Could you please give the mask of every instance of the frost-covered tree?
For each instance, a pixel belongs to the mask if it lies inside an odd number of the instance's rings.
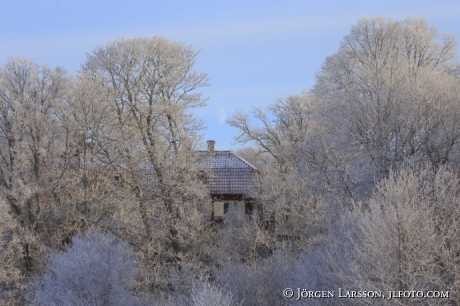
[[[343,40],[338,51],[326,59],[317,77],[317,81],[311,92],[296,96],[289,96],[269,106],[267,111],[255,108],[250,114],[257,120],[252,123],[249,115],[238,111],[228,123],[239,130],[236,142],[254,144],[260,151],[269,153],[282,167],[293,166],[301,178],[308,180],[308,190],[327,198],[329,202],[348,202],[352,199],[364,200],[371,193],[375,183],[389,174],[390,169],[398,169],[403,165],[411,165],[414,169],[429,166],[438,167],[445,164],[455,167],[459,164],[460,88],[458,79],[453,72],[458,65],[456,39],[449,35],[442,35],[420,19],[410,18],[400,22],[389,19],[376,18],[360,20]]]
[[[34,284],[35,294],[33,300],[35,305],[134,305],[138,302],[134,297],[132,290],[135,283],[135,278],[139,271],[135,263],[135,256],[127,247],[127,243],[118,240],[112,235],[90,231],[82,235],[74,238],[71,246],[64,251],[52,255],[48,261],[47,268],[42,280],[38,281]]]
[[[5,201],[1,200],[0,205],[0,258],[2,258],[0,265],[0,304],[5,305],[15,305],[19,302],[23,301],[25,291],[24,284],[25,274],[22,254],[23,248],[20,234],[22,231],[19,224],[12,215],[9,204]]]
[[[317,77],[317,82],[313,89],[313,93],[319,101],[318,108],[318,118],[324,131],[322,135],[325,152],[338,155],[337,164],[351,197],[361,199],[370,194],[374,182],[388,176],[391,169],[398,169],[403,165],[411,165],[414,169],[429,165],[434,167],[449,164],[455,167],[458,163],[459,137],[460,87],[457,79],[450,72],[457,63],[457,43],[453,36],[439,34],[434,27],[429,27],[423,19],[409,18],[399,22],[381,17],[372,19],[363,19],[353,26],[349,35],[344,38],[338,51],[326,59]]]
[[[113,174],[107,171],[101,171],[102,167],[98,162],[97,155],[100,148],[96,145],[98,138],[102,136],[104,127],[112,120],[105,115],[109,106],[108,91],[98,85],[97,79],[91,78],[87,75],[79,73],[73,80],[68,98],[61,102],[56,112],[63,132],[68,135],[66,143],[66,154],[63,161],[63,167],[67,167],[74,180],[72,185],[73,193],[65,199],[69,202],[75,202],[73,209],[79,212],[78,220],[83,219],[87,224],[96,223],[100,219],[116,212],[115,208],[119,202],[109,195],[116,192],[114,186]],[[106,203],[105,199],[110,199],[110,204]]]
[[[266,226],[275,228],[275,236],[280,235],[312,242],[317,234],[324,230],[328,223],[324,217],[324,203],[323,199],[326,195],[325,189],[332,190],[331,186],[327,184],[330,170],[319,154],[315,137],[320,131],[316,123],[312,118],[314,114],[315,98],[309,93],[305,91],[301,94],[280,98],[269,106],[266,111],[260,108],[254,108],[251,113],[255,120],[251,120],[249,115],[238,110],[228,122],[232,126],[238,129],[239,134],[235,139],[238,143],[251,144],[256,148],[240,150],[241,155],[259,168],[262,174],[257,188],[253,190],[253,197],[257,198],[263,203],[264,221],[272,223]],[[273,243],[266,240],[265,244],[269,245]],[[258,233],[252,229],[251,233]]]
[[[124,182],[129,185],[139,201],[139,210],[147,239],[153,241],[151,218],[147,203],[153,195],[162,204],[163,224],[169,232],[168,239],[176,256],[181,250],[179,234],[177,226],[177,208],[174,199],[182,193],[173,189],[185,174],[184,168],[190,158],[190,150],[197,142],[196,133],[202,127],[201,122],[194,117],[190,110],[205,105],[205,101],[197,89],[207,85],[206,74],[198,74],[193,69],[197,54],[191,47],[158,36],[149,38],[125,39],[121,38],[96,48],[87,55],[87,60],[83,68],[84,73],[94,76],[107,90],[111,104],[105,114],[111,121],[104,128],[105,133],[98,138],[100,149],[100,162],[110,168],[118,172]]]
[[[36,259],[42,251],[47,239],[55,240],[49,237],[39,235],[39,231],[43,230],[43,216],[50,207],[50,202],[54,202],[53,195],[54,190],[62,183],[60,179],[65,171],[60,165],[59,156],[65,152],[64,139],[59,126],[59,121],[54,114],[56,108],[65,97],[67,93],[68,77],[62,68],[51,68],[45,65],[41,66],[34,62],[18,58],[10,58],[6,64],[0,68],[0,191],[2,198],[6,200],[10,208],[8,217],[2,214],[1,218],[11,218],[16,224],[8,228],[2,228],[2,231],[10,232],[19,242],[22,248],[23,262],[15,262],[27,276],[38,268]]]
[[[206,74],[194,71],[198,53],[189,46],[158,36],[148,38],[118,39],[96,48],[89,54],[80,74],[100,87],[97,97],[105,106],[101,123],[86,131],[98,131],[90,136],[98,167],[116,177],[117,184],[124,190],[125,198],[131,197],[127,205],[118,205],[115,226],[118,233],[122,232],[137,248],[145,286],[149,291],[153,288],[168,292],[171,288],[168,278],[170,267],[179,266],[182,260],[202,262],[207,260],[213,240],[208,237],[213,233],[206,228],[210,222],[211,204],[207,189],[199,179],[197,167],[194,163],[195,151],[199,146],[199,133],[203,126],[202,121],[194,116],[193,109],[205,105],[206,100],[198,90],[207,84]]]
[[[342,216],[342,226],[338,232],[330,236],[330,240],[318,250],[321,259],[317,266],[322,286],[355,290],[362,288],[384,292],[388,296],[388,291],[420,291],[437,290],[450,292],[448,299],[436,299],[416,298],[386,301],[390,304],[407,305],[417,304],[444,305],[448,303],[458,304],[458,263],[459,245],[453,237],[457,234],[459,210],[458,203],[460,186],[458,178],[445,166],[436,172],[426,171],[419,173],[405,169],[399,173],[391,172],[388,178],[378,183],[374,192],[370,199],[364,203],[360,203],[350,210],[345,210]],[[342,300],[351,305],[366,304],[372,301]]]

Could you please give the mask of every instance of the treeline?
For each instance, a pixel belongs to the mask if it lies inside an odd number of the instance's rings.
[[[191,47],[159,37],[120,39],[94,49],[76,75],[12,57],[0,71],[0,184],[2,192],[0,223],[2,236],[0,272],[1,298],[5,304],[70,305],[224,305],[345,304],[458,305],[460,301],[460,210],[459,201],[460,71],[455,37],[440,34],[421,19],[394,20],[377,18],[358,21],[335,54],[326,58],[313,89],[277,100],[266,109],[255,108],[249,115],[238,110],[227,123],[239,130],[236,142],[252,145],[237,152],[261,170],[261,180],[250,196],[263,202],[263,219],[230,220],[218,228],[210,220],[212,204],[194,165],[194,153],[199,147],[202,122],[192,114],[194,108],[206,105],[199,89],[208,85],[206,75],[193,71],[197,53]],[[301,298],[297,302],[297,288],[338,292],[338,288],[353,291],[449,291],[449,297],[434,299],[417,297],[394,300]],[[294,288],[293,298],[282,295],[285,288]]]

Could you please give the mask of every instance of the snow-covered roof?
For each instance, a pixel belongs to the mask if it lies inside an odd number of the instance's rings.
[[[211,194],[247,194],[251,186],[255,183],[258,176],[258,170],[252,165],[231,151],[216,151],[212,152],[206,151],[198,151],[197,162],[199,167],[212,170],[212,175],[208,182],[208,186]]]

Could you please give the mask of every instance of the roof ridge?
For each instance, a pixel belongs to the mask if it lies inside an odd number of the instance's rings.
[[[215,150],[214,152],[210,152],[207,150],[199,150],[195,152],[199,152],[210,153],[210,154],[218,152],[234,152],[230,150]]]

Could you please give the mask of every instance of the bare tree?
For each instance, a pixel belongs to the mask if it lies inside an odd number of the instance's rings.
[[[308,93],[304,91],[301,95],[289,96],[279,99],[268,107],[269,114],[260,108],[253,108],[251,115],[258,121],[254,125],[250,120],[249,115],[243,113],[239,110],[227,121],[229,125],[239,129],[239,135],[235,138],[236,142],[241,144],[252,143],[259,149],[270,154],[278,162],[280,169],[296,166],[299,164],[299,159],[302,153],[301,149],[307,140],[311,127],[310,116],[313,110],[313,97]]]

